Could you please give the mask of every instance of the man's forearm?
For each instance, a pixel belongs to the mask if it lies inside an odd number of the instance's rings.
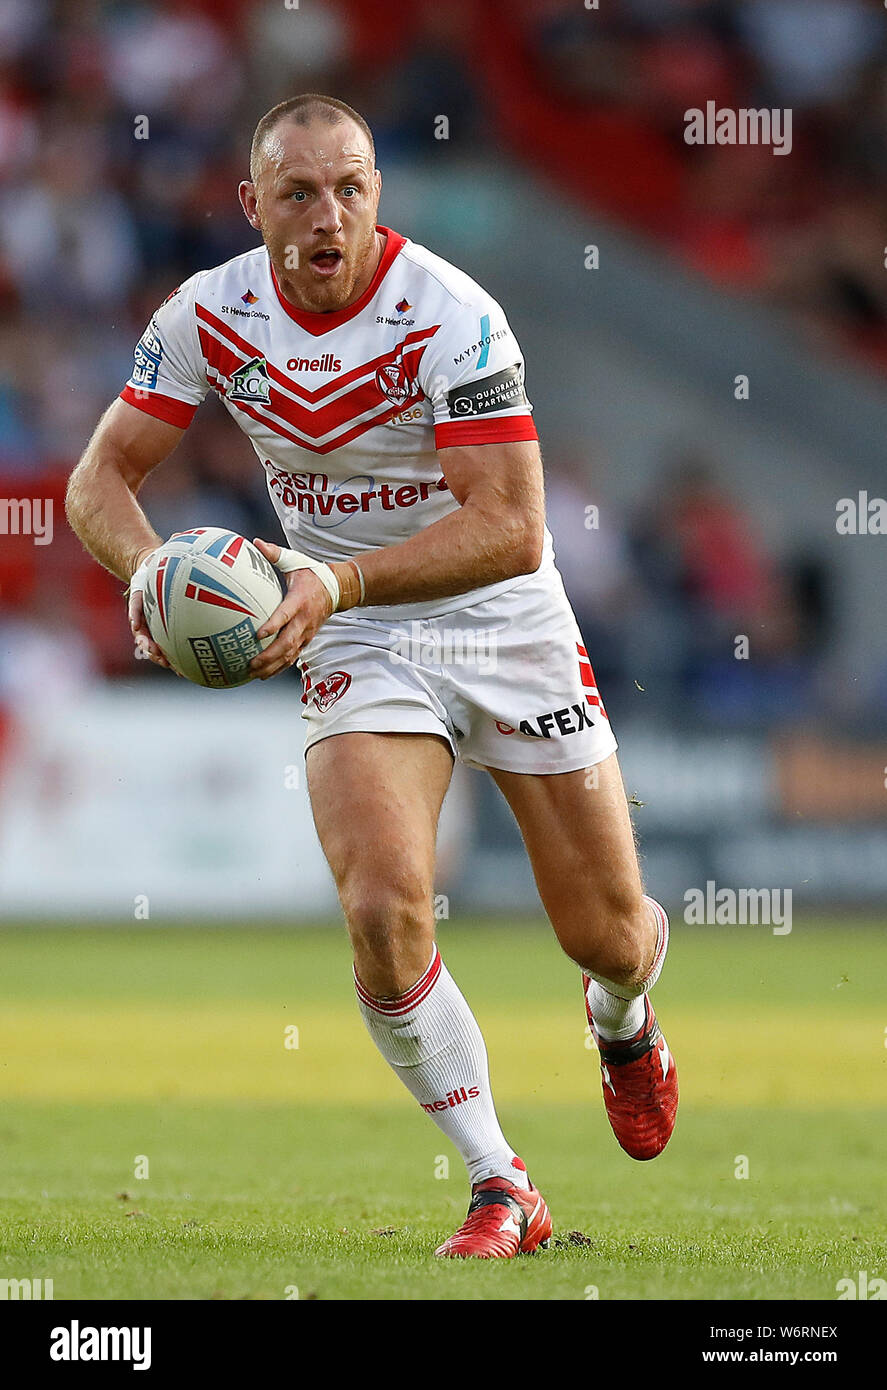
[[[72,474],[68,484],[66,507],[69,524],[93,556],[107,569],[124,581],[128,581],[135,569],[141,552],[161,545],[161,539],[152,528],[123,475],[119,464],[115,459],[91,456],[87,453]]]
[[[541,518],[528,518],[516,512],[503,516],[486,510],[469,498],[463,506],[401,543],[367,552],[357,557],[366,585],[365,605],[420,601],[455,595],[522,574],[535,572],[541,561],[543,528]],[[339,562],[333,566],[337,574],[353,575],[352,568]]]

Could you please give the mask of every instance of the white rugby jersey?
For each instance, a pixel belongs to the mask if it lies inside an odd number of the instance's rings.
[[[380,227],[387,244],[373,280],[357,301],[338,312],[318,313],[298,309],[283,297],[264,245],[190,278],[161,305],[136,348],[134,371],[120,396],[130,404],[177,427],[186,427],[209,390],[214,390],[249,439],[265,471],[268,490],[290,546],[329,563],[404,540],[459,506],[443,479],[437,448],[536,439],[520,349],[500,305],[465,273],[390,229]],[[524,575],[447,599],[362,609],[376,617],[418,616],[460,609],[521,584]],[[554,565],[550,537],[546,531],[542,568]]]

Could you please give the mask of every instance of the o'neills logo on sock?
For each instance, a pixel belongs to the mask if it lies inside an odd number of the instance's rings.
[[[431,1103],[421,1103],[423,1110],[430,1114],[458,1106],[472,1098],[477,1098],[480,1094],[478,1086],[472,1086],[467,1089],[463,1086],[448,1093],[444,1100],[438,1100]]]

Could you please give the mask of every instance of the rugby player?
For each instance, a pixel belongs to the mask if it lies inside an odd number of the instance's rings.
[[[376,221],[381,188],[371,132],[361,116],[336,98],[307,93],[277,105],[258,123],[239,202],[264,244],[186,281],[161,305],[136,349],[133,376],[100,422],[69,483],[68,519],[95,558],[130,585],[129,617],[137,649],[166,665],[143,620],[144,560],[161,542],[136,500],[143,479],[174,449],[208,391],[215,391],[254,446],[287,542],[256,542],[287,577],[287,595],[259,635],[277,635],[252,665],[261,680],[300,664],[307,774],[316,829],[336,882],[352,943],[357,1003],[373,1041],[420,1106],[457,1147],[468,1169],[472,1195],[466,1221],[435,1253],[441,1256],[512,1257],[548,1244],[551,1214],[497,1121],[483,1035],[435,945],[433,886],[437,821],[456,758],[490,773],[516,816],[547,914],[562,948],[580,969],[588,1021],[599,1051],[604,1103],[618,1142],[636,1160],[655,1158],[671,1137],[678,1100],[677,1072],[649,999],[669,943],[667,914],[644,892],[612,732],[554,558],[545,522],[542,463],[518,345],[500,305],[462,271]],[[446,650],[490,652],[496,662],[444,661]]]

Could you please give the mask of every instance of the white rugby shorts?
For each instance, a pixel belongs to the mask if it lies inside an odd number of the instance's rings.
[[[471,766],[524,773],[557,774],[588,767],[603,760],[617,748],[581,635],[557,570],[550,566],[501,595],[433,618],[376,621],[358,609],[331,616],[298,659],[303,678],[303,717],[307,724],[306,749],[329,736],[347,732],[401,732],[438,734],[448,742],[455,757]]]

